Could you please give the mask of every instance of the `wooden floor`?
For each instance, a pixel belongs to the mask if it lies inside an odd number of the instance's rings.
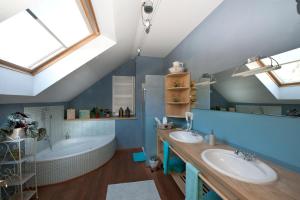
[[[164,176],[162,171],[152,172],[147,168],[145,167],[144,163],[134,163],[132,160],[132,152],[139,151],[136,149],[132,149],[128,150],[119,150],[110,161],[98,169],[78,178],[63,183],[39,188],[39,200],[106,200],[107,185],[112,184],[148,180],[153,179],[159,192],[160,196],[162,200],[179,200],[184,199],[184,196],[170,176]]]

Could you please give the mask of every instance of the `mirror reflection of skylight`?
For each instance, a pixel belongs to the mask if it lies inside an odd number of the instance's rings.
[[[28,8],[37,19],[30,15],[30,13],[25,10],[5,20],[0,23],[0,59],[27,69],[33,70],[41,64],[52,58],[63,51],[83,40],[91,35],[93,31],[90,26],[86,17],[83,9],[80,5],[77,0],[42,0],[32,7]]]
[[[272,56],[281,66],[283,68],[270,72],[280,84],[281,85],[297,84],[300,83],[300,48],[299,48],[297,49],[296,49],[279,54]],[[266,58],[261,60],[265,65],[271,65],[270,59]],[[275,61],[272,64],[276,65]]]
[[[300,61],[290,63],[281,65],[283,67],[280,69],[272,72],[279,81],[284,84],[296,83],[300,83]]]

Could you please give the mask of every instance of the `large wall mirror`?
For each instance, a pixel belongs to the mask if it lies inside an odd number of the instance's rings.
[[[300,117],[300,48],[265,58],[252,58],[244,65],[240,67],[236,67],[220,72],[213,74],[205,74],[202,76],[197,84],[197,101],[195,105],[195,108],[234,112],[282,116]]]

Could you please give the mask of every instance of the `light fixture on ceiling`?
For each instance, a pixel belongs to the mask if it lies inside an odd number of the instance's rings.
[[[215,77],[211,74],[205,73],[207,74],[203,74],[200,80],[201,81],[195,84],[197,86],[206,86],[211,85],[216,83],[216,81]]]
[[[152,17],[150,16],[153,11],[153,2],[151,0],[147,0],[143,2],[141,8],[142,23],[143,23],[145,29],[145,33],[148,34],[149,34],[151,27],[152,26],[151,21]],[[146,16],[144,15],[148,15],[148,19]]]
[[[250,70],[240,72],[236,72],[236,70],[232,75],[232,77],[246,77],[254,75],[272,71],[276,70],[281,69],[281,66],[279,64],[275,59],[271,57],[266,57],[270,59],[270,65],[265,65],[261,60],[259,57],[248,58],[246,65]],[[273,65],[273,62],[277,63],[275,64],[277,65]]]

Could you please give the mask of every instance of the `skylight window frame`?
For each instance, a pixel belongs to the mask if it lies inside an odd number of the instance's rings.
[[[81,47],[86,44],[100,35],[100,32],[98,24],[95,15],[94,9],[91,0],[80,0],[80,5],[82,8],[84,12],[83,12],[85,16],[84,16],[87,20],[88,25],[91,27],[92,33],[88,36],[79,41],[56,55],[44,61],[39,65],[33,69],[31,69],[17,65],[13,63],[0,59],[0,67],[2,67],[25,73],[28,73],[34,76],[35,75],[40,72],[46,69],[52,65]]]

